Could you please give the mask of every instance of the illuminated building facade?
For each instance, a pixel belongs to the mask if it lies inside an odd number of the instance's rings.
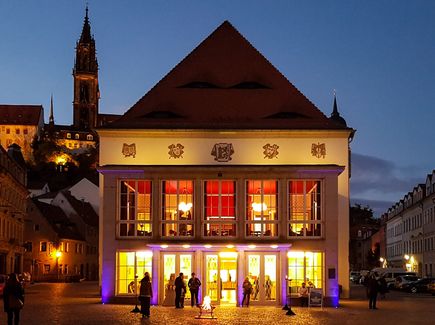
[[[348,294],[349,187],[349,144],[354,132],[339,115],[335,100],[333,113],[329,119],[305,97],[277,70],[228,22],[224,22],[192,52],[118,120],[98,130],[100,141],[100,253],[102,300],[106,302],[134,299],[137,283],[145,272],[150,272],[155,293],[152,303],[174,306],[172,287],[174,277],[183,271],[186,281],[194,271],[202,282],[200,297],[209,296],[214,303],[241,305],[243,280],[248,276],[254,287],[251,303],[262,305],[285,305],[289,282],[285,278],[291,278],[292,292],[295,296],[301,283],[308,280],[323,290],[327,303],[337,305],[340,283],[343,287],[344,296]]]

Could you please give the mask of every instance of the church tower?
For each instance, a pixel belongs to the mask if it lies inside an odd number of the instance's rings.
[[[80,129],[92,129],[96,127],[97,123],[99,97],[100,97],[98,81],[98,64],[96,54],[95,41],[91,33],[88,15],[88,7],[86,7],[86,13],[83,27],[81,35],[76,47],[76,54],[73,72],[74,83],[73,108],[73,126]]]

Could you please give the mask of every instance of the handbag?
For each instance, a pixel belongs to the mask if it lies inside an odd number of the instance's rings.
[[[9,295],[9,309],[22,309],[24,305],[23,301],[19,298],[14,295]]]

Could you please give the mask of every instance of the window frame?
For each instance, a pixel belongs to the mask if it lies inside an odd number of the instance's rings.
[[[324,180],[317,178],[310,179],[308,178],[303,178],[299,179],[288,179],[286,183],[287,211],[286,225],[286,238],[296,239],[300,238],[305,239],[312,238],[316,239],[323,238],[325,221],[324,212]],[[292,214],[291,191],[291,182],[303,182],[303,210],[304,218],[299,220],[291,218]],[[312,220],[309,216],[307,205],[307,195],[311,195],[307,192],[307,188],[306,186],[307,182],[317,182],[319,191],[318,198],[320,201],[320,207],[317,209],[321,217],[317,220]],[[292,225],[302,225],[301,229],[304,233],[298,232],[294,232],[294,235],[291,234]],[[320,234],[316,234],[316,226],[320,225]]]

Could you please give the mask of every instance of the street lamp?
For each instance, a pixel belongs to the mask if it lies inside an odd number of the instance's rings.
[[[56,251],[55,255],[56,257],[56,266],[57,276],[57,280],[59,280],[59,262],[58,264],[59,259],[62,255],[63,254],[59,251]]]

